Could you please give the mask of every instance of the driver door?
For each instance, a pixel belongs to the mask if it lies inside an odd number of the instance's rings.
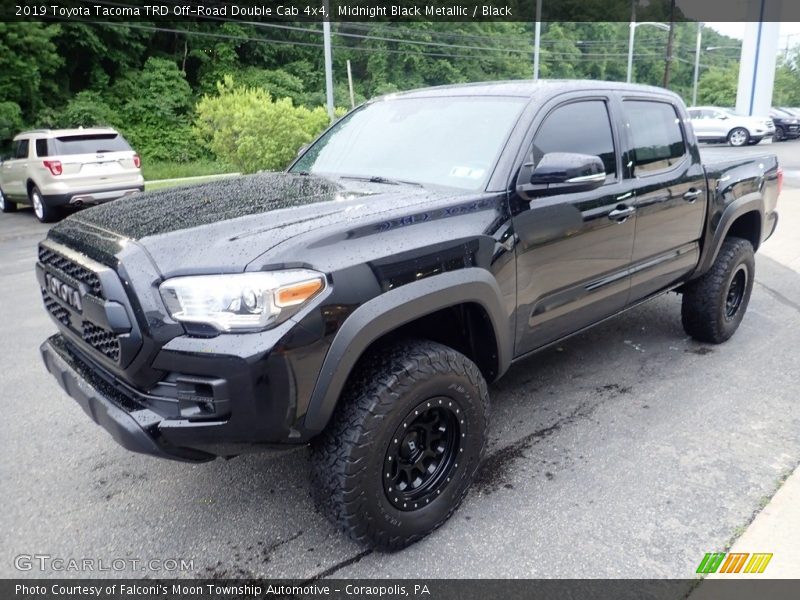
[[[511,204],[514,228],[517,235],[517,288],[516,354],[521,355],[594,323],[619,311],[626,306],[630,285],[629,267],[632,259],[636,216],[632,183],[622,177],[619,135],[608,112],[612,104],[610,97],[562,101],[545,112],[545,116],[533,124],[534,133],[523,161],[538,164],[544,154],[552,152],[569,152],[600,156],[606,168],[606,183],[591,191],[562,194],[525,200],[511,185]]]

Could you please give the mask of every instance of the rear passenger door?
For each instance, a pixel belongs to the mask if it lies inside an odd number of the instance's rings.
[[[619,109],[611,96],[586,97],[585,92],[574,96],[566,95],[545,105],[535,117],[518,162],[538,164],[544,154],[552,152],[570,152],[600,156],[606,167],[606,184],[591,191],[539,197],[527,200],[517,194],[512,182],[510,200],[514,229],[517,236],[517,285],[516,354],[520,355],[574,332],[622,309],[627,301],[630,280],[628,272],[632,251],[636,218],[627,203],[633,199],[629,189],[631,182],[624,180],[619,153],[620,133],[612,124],[619,120],[610,116]]]
[[[677,106],[668,99],[657,97],[625,97],[621,103],[626,126],[627,156],[626,178],[634,182],[636,215],[635,237],[631,268],[631,303],[669,286],[679,280],[696,266],[699,255],[699,243],[706,207],[706,182],[697,146]]]

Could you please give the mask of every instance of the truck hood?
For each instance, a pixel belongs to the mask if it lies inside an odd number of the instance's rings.
[[[380,184],[286,173],[267,173],[222,180],[210,183],[151,192],[126,198],[76,213],[51,229],[49,236],[108,263],[126,246],[137,244],[146,250],[162,274],[167,277],[188,273],[234,272],[243,270],[249,262],[291,237],[315,229],[357,220],[363,225],[363,218],[404,209],[436,199],[442,199],[446,194],[417,186]]]

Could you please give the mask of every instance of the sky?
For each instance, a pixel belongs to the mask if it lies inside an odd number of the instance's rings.
[[[778,49],[784,49],[787,45],[792,46],[800,45],[800,22],[784,22],[780,24]],[[704,24],[723,34],[740,39],[742,39],[745,31],[745,23],[737,22],[709,22]]]

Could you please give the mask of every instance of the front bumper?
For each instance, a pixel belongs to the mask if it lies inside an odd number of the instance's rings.
[[[92,419],[109,433],[116,442],[131,451],[170,459],[197,462],[213,459],[213,455],[192,449],[172,447],[159,435],[158,426],[162,419],[159,415],[115,393],[100,378],[93,378],[87,368],[68,352],[61,337],[55,336],[43,343],[40,349],[45,366],[69,396],[73,398]]]

